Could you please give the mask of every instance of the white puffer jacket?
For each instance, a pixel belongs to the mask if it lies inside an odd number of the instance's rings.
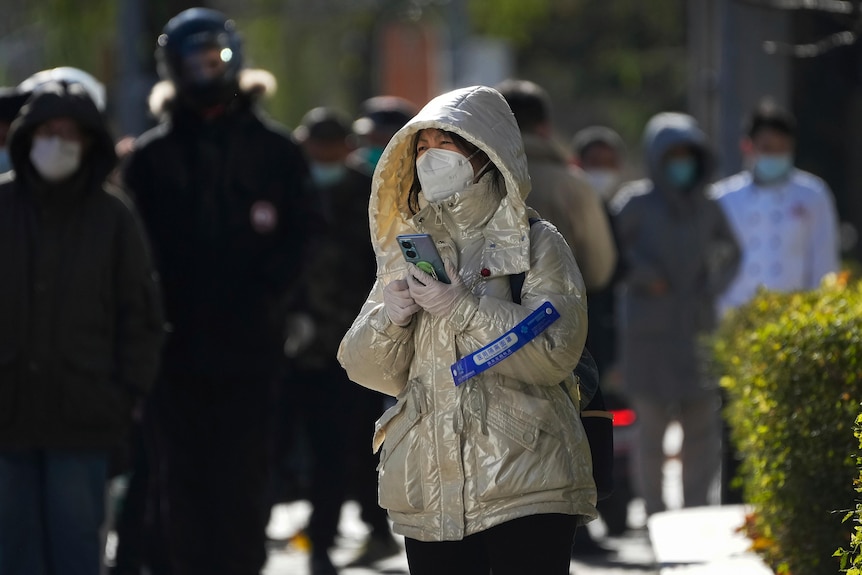
[[[396,532],[421,541],[456,540],[512,519],[540,513],[563,513],[594,519],[596,496],[588,444],[576,409],[557,383],[570,377],[583,349],[587,329],[584,284],[570,248],[553,226],[543,220],[530,227],[525,199],[531,187],[519,129],[504,99],[494,89],[473,86],[436,97],[394,137],[385,150],[375,173],[369,213],[378,266],[378,282],[341,345],[338,356],[353,382],[398,397],[398,402],[377,422],[373,448],[382,447],[380,461],[380,504],[389,511]],[[420,311],[406,328],[391,324],[383,308],[382,289],[391,281],[405,277],[406,267],[395,239],[401,233],[431,233],[442,256],[457,263],[459,274],[471,292],[446,319]],[[500,172],[487,173],[476,185],[439,204],[426,204],[416,216],[407,209],[408,191],[414,178],[416,132],[426,128],[436,128],[457,133],[483,150]],[[455,387],[449,366],[507,332],[548,300],[562,316],[533,341],[487,371]],[[520,304],[512,303],[509,276],[525,272]]]

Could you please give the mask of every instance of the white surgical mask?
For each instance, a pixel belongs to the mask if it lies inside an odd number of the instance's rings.
[[[81,160],[82,147],[80,143],[66,140],[56,136],[46,137],[38,136],[33,139],[30,155],[30,159],[34,167],[41,177],[47,181],[56,182],[66,179],[78,170]]]
[[[474,178],[474,171],[470,160],[479,150],[467,157],[457,152],[438,148],[430,148],[421,155],[415,163],[422,192],[428,202],[441,202],[470,185]]]
[[[620,180],[620,176],[618,172],[614,170],[604,169],[585,170],[585,177],[592,188],[602,199],[608,199],[615,190]]]

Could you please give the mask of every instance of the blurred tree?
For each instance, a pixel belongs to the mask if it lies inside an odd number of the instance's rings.
[[[85,10],[76,0],[45,0],[29,4],[32,10],[31,17],[42,25],[45,33],[43,46],[45,59],[45,68],[68,65],[78,67],[91,73],[99,79],[109,78],[112,74],[112,49],[116,31],[117,2],[109,0],[90,0]]]
[[[607,124],[617,129],[628,142],[638,141],[645,122],[655,113],[667,110],[684,110],[686,102],[686,35],[685,0],[656,0],[646,3],[636,0],[616,0],[612,2],[591,2],[587,0],[557,0],[550,5],[530,43],[517,50],[517,73],[546,87],[554,101],[556,124],[561,135],[567,137],[579,128],[596,123]]]

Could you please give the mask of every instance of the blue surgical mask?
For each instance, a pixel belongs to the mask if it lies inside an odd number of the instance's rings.
[[[0,174],[5,173],[13,169],[10,158],[9,153],[7,148],[3,147],[4,148],[0,148]]]
[[[791,154],[776,154],[774,155],[760,155],[755,160],[753,168],[753,172],[755,180],[761,183],[767,184],[774,183],[786,177],[793,167],[793,160]]]
[[[341,163],[312,163],[310,166],[310,174],[313,182],[320,187],[329,187],[337,184],[342,181],[346,173],[346,166]]]
[[[668,161],[665,167],[665,176],[668,182],[673,186],[677,188],[686,188],[690,186],[694,183],[697,176],[697,161],[693,158],[688,157],[684,158],[675,158]]]

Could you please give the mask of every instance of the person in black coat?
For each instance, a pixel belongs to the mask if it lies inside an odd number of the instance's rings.
[[[144,235],[128,200],[118,190],[108,189],[106,179],[117,160],[105,120],[81,85],[49,82],[32,95],[12,126],[9,149],[14,170],[0,177],[0,377],[0,572],[5,575],[53,573],[92,575],[98,573],[101,562],[100,528],[103,522],[109,451],[123,441],[136,400],[148,392],[156,374],[163,329],[159,289]]]
[[[163,279],[169,333],[160,377],[148,417],[156,417],[161,485],[171,566],[174,573],[259,573],[265,562],[265,527],[268,519],[269,423],[273,389],[283,362],[284,316],[302,271],[305,249],[312,248],[320,219],[312,197],[302,191],[308,170],[301,151],[286,132],[258,112],[257,100],[275,82],[267,72],[244,70],[242,48],[233,21],[213,10],[193,8],[170,19],[159,39],[157,55],[162,82],[154,88],[149,103],[164,122],[139,138],[125,168],[124,181],[133,194],[153,242],[157,264]]]

